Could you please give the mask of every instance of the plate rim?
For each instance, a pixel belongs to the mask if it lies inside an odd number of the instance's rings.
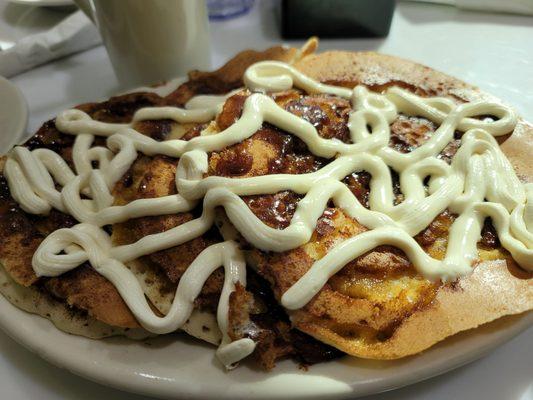
[[[92,358],[77,361],[75,357],[48,343],[27,324],[19,324],[21,316],[46,323],[60,336],[67,335],[99,345],[103,340],[95,340],[68,334],[55,327],[52,322],[38,315],[29,313],[10,303],[4,296],[0,296],[0,329],[16,342],[48,362],[81,377],[100,384],[127,392],[162,398],[170,398],[178,396],[194,399],[208,398],[216,393],[210,389],[191,392],[181,385],[183,381],[162,382],[163,378],[154,375],[122,373],[112,361],[105,366]],[[490,352],[533,326],[533,310],[515,315],[512,325],[504,325],[494,330],[499,335],[487,344],[476,347],[449,360],[436,361],[428,367],[419,367],[414,371],[410,371],[407,377],[394,375],[385,382],[377,381],[364,382],[357,389],[354,384],[319,393],[314,396],[304,393],[294,392],[286,396],[263,391],[243,392],[238,391],[218,393],[218,399],[237,399],[241,398],[258,399],[291,399],[304,398],[337,399],[352,398],[389,391],[420,382],[445,373],[481,358]],[[468,335],[476,331],[479,327],[462,333]],[[124,338],[117,338],[118,340],[130,343],[135,342]],[[424,353],[432,352],[431,348]],[[446,338],[442,343],[446,345]]]
[[[0,88],[9,91],[0,97],[3,98],[8,98],[12,99],[13,108],[17,110],[20,113],[17,117],[17,121],[13,124],[11,133],[10,131],[11,138],[6,138],[8,146],[11,147],[17,143],[21,138],[25,137],[29,119],[29,106],[27,101],[20,88],[8,79],[0,75]]]
[[[21,5],[29,6],[44,7],[75,7],[75,3],[71,0],[8,0],[9,2]]]

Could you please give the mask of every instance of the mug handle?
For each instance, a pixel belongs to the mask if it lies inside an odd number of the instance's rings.
[[[73,0],[74,2],[85,15],[94,23],[95,23],[94,8],[93,8],[91,0]]]

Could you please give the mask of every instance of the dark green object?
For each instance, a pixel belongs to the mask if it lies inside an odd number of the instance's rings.
[[[311,36],[344,38],[367,37],[382,37],[388,35],[395,5],[395,0],[282,0],[282,37],[287,38],[306,38]]]

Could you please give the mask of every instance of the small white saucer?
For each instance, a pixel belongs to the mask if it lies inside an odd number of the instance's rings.
[[[63,7],[70,6],[74,7],[74,4],[72,0],[10,0],[11,2],[19,4],[36,6],[49,7]]]
[[[13,84],[5,78],[0,77],[0,149],[5,151],[21,140],[25,136],[28,120],[28,107],[25,99],[20,90]]]

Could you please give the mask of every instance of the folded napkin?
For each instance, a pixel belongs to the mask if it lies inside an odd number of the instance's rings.
[[[100,43],[101,39],[95,27],[90,21],[81,11],[77,11],[66,18],[57,25],[46,32],[31,35],[22,39],[10,48],[4,51],[0,51],[0,76],[11,77],[39,65],[64,56],[91,48]]]

